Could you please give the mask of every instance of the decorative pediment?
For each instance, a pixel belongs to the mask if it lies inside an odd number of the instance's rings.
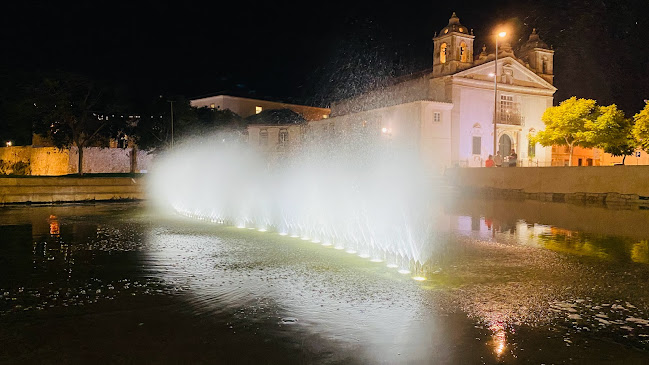
[[[541,77],[520,63],[521,62],[509,56],[498,60],[498,65],[499,87],[509,85],[515,87],[530,88],[531,92],[534,88],[538,91],[542,91],[554,93],[557,89]],[[452,75],[453,81],[466,81],[475,84],[484,84],[484,86],[488,86],[485,82],[493,84],[494,61],[490,61],[459,72]]]

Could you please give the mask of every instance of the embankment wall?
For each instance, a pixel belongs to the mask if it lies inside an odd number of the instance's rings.
[[[141,200],[146,198],[145,177],[66,177],[0,177],[0,205],[28,203],[53,203],[99,201],[122,200]]]
[[[649,204],[649,166],[589,166],[585,167],[537,167],[515,168],[454,168],[445,170],[449,185],[465,190],[477,192],[486,195],[498,195],[506,197],[565,202],[587,202],[611,204]]]

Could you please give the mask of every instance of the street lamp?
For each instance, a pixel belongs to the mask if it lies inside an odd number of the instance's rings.
[[[493,75],[494,79],[494,105],[493,128],[493,155],[495,159],[497,151],[497,108],[498,104],[497,95],[497,76],[498,70],[497,72],[498,50],[498,39],[503,38],[508,34],[502,30],[501,32],[497,33],[496,38],[495,60],[494,65],[494,71]]]
[[[172,100],[166,100],[170,103],[171,113],[171,146],[172,150],[174,146],[174,124],[173,105],[174,101]]]

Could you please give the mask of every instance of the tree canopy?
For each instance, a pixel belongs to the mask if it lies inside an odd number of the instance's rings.
[[[649,153],[649,102],[646,102],[645,107],[639,113],[635,114],[633,118],[635,123],[632,130],[632,134],[637,141],[639,146],[645,151]]]
[[[542,120],[545,125],[545,130],[540,131],[533,137],[533,141],[544,146],[550,146],[555,145],[564,146],[568,146],[570,151],[570,161],[572,161],[572,157],[574,146],[587,147],[593,147],[592,138],[588,135],[586,125],[591,121],[593,112],[596,110],[596,101],[588,99],[579,99],[573,97],[560,103],[559,106],[549,108],[543,113]]]
[[[546,146],[555,145],[568,146],[570,151],[570,163],[572,163],[573,146],[589,148],[596,147],[615,156],[627,156],[633,154],[638,145],[637,138],[633,132],[634,128],[633,120],[626,118],[624,112],[614,104],[607,106],[598,106],[594,100],[588,99],[579,99],[573,97],[562,102],[558,106],[548,108],[542,116],[542,120],[546,126],[546,129],[537,133],[532,140]]]
[[[34,120],[34,132],[50,139],[55,146],[61,148],[77,147],[79,155],[79,166],[78,173],[83,175],[83,148],[94,145],[107,146],[107,139],[115,135],[126,126],[126,119],[117,95],[112,88],[80,75],[63,73],[58,73],[44,78],[33,94],[33,104],[36,109],[36,116]]]
[[[595,147],[600,148],[605,152],[615,156],[624,156],[623,163],[626,157],[634,152],[637,146],[636,141],[632,133],[633,124],[631,119],[625,117],[624,112],[618,108],[615,104],[608,106],[598,106],[591,120],[586,124],[587,131],[586,135]]]

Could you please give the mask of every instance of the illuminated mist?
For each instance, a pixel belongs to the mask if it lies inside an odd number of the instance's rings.
[[[440,208],[436,177],[421,164],[417,150],[405,145],[400,145],[382,135],[366,135],[359,131],[351,131],[337,140],[310,138],[302,140],[299,146],[273,159],[247,144],[217,135],[189,141],[172,152],[158,159],[151,181],[155,202],[181,215],[210,222],[275,233],[334,248],[385,264],[402,272],[423,276],[423,266],[432,254],[435,226]]]

